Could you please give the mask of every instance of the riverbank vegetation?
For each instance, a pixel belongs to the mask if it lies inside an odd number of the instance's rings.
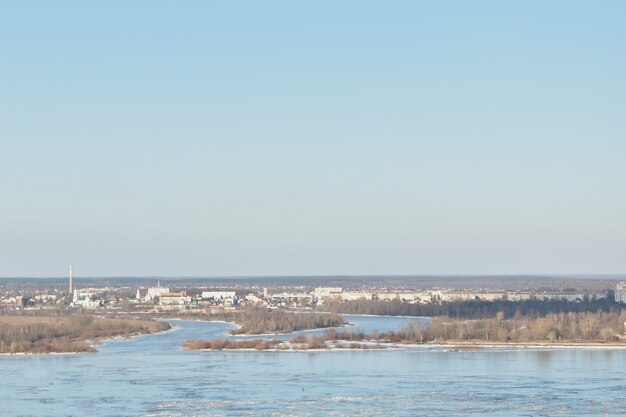
[[[196,341],[187,341],[182,344],[183,348],[191,350],[201,350],[205,349],[212,350],[222,350],[226,349],[230,350],[235,349],[248,349],[263,350],[278,349],[282,342],[281,340],[275,339],[249,339],[245,340],[223,339],[218,340]]]
[[[540,317],[517,316],[506,320],[503,312],[497,314],[495,318],[474,320],[457,320],[446,317],[435,318],[429,326],[423,327],[418,321],[397,331],[381,333],[373,332],[369,334],[345,330],[327,329],[322,336],[312,336],[298,335],[288,340],[258,339],[238,341],[228,339],[211,341],[187,341],[182,346],[188,349],[207,349],[211,350],[234,349],[285,350],[335,349],[339,348],[360,349],[377,349],[408,344],[434,344],[484,345],[495,344],[526,345],[534,343],[560,345],[566,344],[577,345],[599,345],[626,346],[624,323],[626,319],[626,310],[612,310],[608,312],[553,313]]]
[[[299,312],[253,307],[216,313],[208,314],[196,310],[176,311],[167,311],[149,315],[148,317],[166,319],[191,319],[211,321],[222,321],[236,323],[239,327],[229,332],[236,335],[242,334],[251,335],[285,333],[302,330],[343,326],[347,324],[339,314],[324,312],[319,313],[307,312]]]
[[[0,316],[0,353],[56,353],[79,352],[92,352],[96,350],[87,342],[95,343],[105,338],[121,336],[126,337],[134,335],[152,333],[165,330],[170,328],[169,324],[162,322],[143,320],[108,318],[99,318],[92,316],[79,314],[64,317]]]
[[[335,329],[328,329],[323,336],[311,336],[299,335],[287,340],[275,339],[255,339],[239,340],[229,339],[198,341],[187,341],[182,344],[183,348],[191,350],[254,350],[265,351],[263,350],[293,351],[331,349],[345,348],[350,349],[382,349],[385,347],[378,343],[356,343],[357,340],[361,342],[365,341],[367,337],[364,333],[360,333],[342,332],[338,333]]]
[[[626,316],[626,310],[612,310],[608,312],[552,313],[542,317],[531,317],[517,315],[510,319],[505,319],[504,313],[499,313],[495,318],[474,320],[455,320],[448,317],[435,318],[429,326],[423,326],[416,322],[394,332],[365,334],[361,333],[335,332],[327,331],[325,334],[326,340],[350,340],[354,341],[371,340],[387,343],[411,344],[461,342],[477,343],[481,344],[493,342],[514,344],[545,343],[602,344],[609,343],[626,345],[624,337]]]
[[[329,300],[321,307],[326,311],[342,314],[359,314],[433,317],[444,316],[456,318],[475,319],[493,318],[500,313],[506,318],[511,318],[516,315],[520,315],[528,317],[540,317],[551,313],[588,312],[607,311],[624,308],[609,298],[601,299],[588,299],[576,302],[563,300],[540,300],[536,299],[520,301],[513,301],[503,300],[489,301],[473,300],[420,304],[405,303],[400,300],[385,301],[373,300],[353,300],[349,301]]]
[[[239,326],[238,328],[231,330],[231,334],[250,334],[287,333],[299,330],[334,327],[341,326],[347,324],[340,315],[333,313],[296,313],[284,311],[261,309],[247,309],[235,319]]]
[[[446,341],[490,341],[514,343],[519,342],[588,342],[601,343],[621,341],[624,334],[624,322],[626,318],[626,310],[610,310],[612,311],[585,312],[551,313],[541,317],[530,317],[517,315],[510,319],[505,319],[502,312],[492,319],[456,321],[448,318],[436,318],[432,325],[424,329],[414,325],[408,327],[399,332],[398,336],[400,340],[407,340],[427,342]]]

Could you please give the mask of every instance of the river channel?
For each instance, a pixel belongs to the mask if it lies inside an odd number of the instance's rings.
[[[179,347],[184,340],[227,338],[232,325],[227,323],[172,320],[173,329],[164,333],[109,341],[99,345],[96,354],[0,356],[0,416],[408,416],[606,416],[626,416],[626,350],[591,348],[499,348],[470,351],[453,351],[440,347],[356,351],[268,352],[246,351],[185,351]],[[386,331],[400,328],[415,319],[404,317],[379,317],[346,315],[352,329]]]

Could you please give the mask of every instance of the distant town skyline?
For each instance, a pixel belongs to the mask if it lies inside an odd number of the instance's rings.
[[[626,2],[537,2],[285,2],[89,2],[6,2],[0,6],[0,200],[0,277],[66,277],[72,264],[75,276],[160,276],[611,274],[626,273],[626,122],[626,24]]]

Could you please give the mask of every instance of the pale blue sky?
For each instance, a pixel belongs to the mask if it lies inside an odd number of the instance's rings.
[[[82,276],[135,275],[185,275],[601,273],[626,273],[626,3],[622,1],[418,2],[314,1],[308,2],[161,1],[53,2],[0,2],[0,276],[60,276],[71,263]]]

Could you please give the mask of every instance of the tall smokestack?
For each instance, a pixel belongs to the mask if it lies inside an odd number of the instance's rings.
[[[70,264],[69,271],[69,292],[71,296],[73,291],[72,274],[72,267]]]

